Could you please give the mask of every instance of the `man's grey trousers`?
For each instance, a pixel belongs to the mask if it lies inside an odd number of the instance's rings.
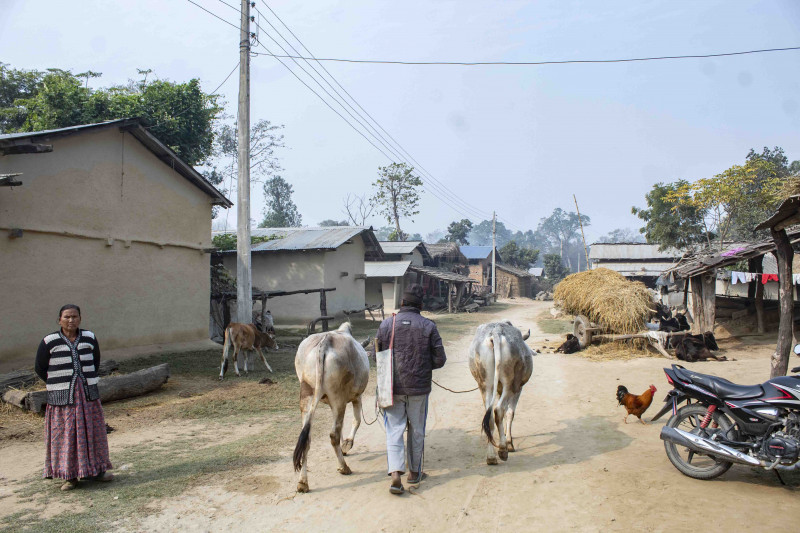
[[[408,449],[408,469],[413,472],[422,472],[423,466],[425,428],[428,404],[428,394],[419,396],[393,395],[394,402],[393,406],[384,409],[384,423],[386,432],[388,473],[398,471],[405,474],[407,457],[403,439],[403,434],[408,423],[407,445]]]

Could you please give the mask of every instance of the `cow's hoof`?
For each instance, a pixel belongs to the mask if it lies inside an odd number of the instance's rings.
[[[498,451],[498,455],[501,460],[506,461],[507,461],[508,457],[508,451],[505,449],[501,449],[499,450]]]
[[[513,444],[514,443],[509,442],[507,446],[508,453],[509,452],[515,452],[516,450]]]
[[[223,377],[221,375],[219,378],[219,381],[223,381]]]
[[[344,455],[346,455],[352,448],[354,443],[352,439],[345,439],[342,443],[341,448]]]
[[[298,482],[297,488],[297,492],[300,493],[305,493],[309,492],[309,488],[308,483],[300,481],[302,482]]]
[[[489,457],[491,458],[487,458],[486,461],[487,465],[497,465],[498,463],[498,461],[496,457]]]
[[[345,475],[350,475],[352,472],[348,465],[344,465],[343,467],[339,467],[337,470],[340,474]]]

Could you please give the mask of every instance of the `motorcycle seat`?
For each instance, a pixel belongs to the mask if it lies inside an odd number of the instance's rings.
[[[695,372],[684,369],[676,369],[677,375],[682,378],[711,390],[718,396],[723,399],[739,400],[759,397],[765,393],[762,385],[738,385],[719,377]]]

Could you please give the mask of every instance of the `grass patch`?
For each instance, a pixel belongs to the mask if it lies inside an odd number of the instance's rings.
[[[566,319],[554,319],[549,312],[550,311],[539,314],[536,318],[536,322],[543,334],[562,335],[568,333],[572,333],[573,329],[573,324],[572,320]]]

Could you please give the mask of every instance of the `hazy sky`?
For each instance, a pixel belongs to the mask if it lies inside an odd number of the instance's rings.
[[[582,213],[593,219],[586,236],[590,241],[618,227],[639,228],[630,206],[644,206],[644,196],[656,182],[709,177],[743,161],[750,148],[782,146],[790,160],[800,159],[800,50],[722,58],[609,64],[459,67],[325,63],[326,67],[353,96],[422,166],[472,207],[487,213],[496,210],[512,229],[532,229],[556,207],[574,211],[572,195],[576,193]],[[522,61],[603,59],[729,52],[800,45],[800,1],[639,2],[390,1],[274,0],[268,4],[317,57],[426,61]],[[205,90],[212,91],[238,63],[238,31],[184,0],[111,1],[83,0],[76,2],[0,0],[0,60],[18,68],[60,68],[104,73],[94,86],[107,86],[138,77],[136,68],[151,68],[158,77],[179,81],[199,77]],[[280,152],[284,176],[295,188],[294,198],[306,224],[313,225],[326,218],[342,218],[342,198],[348,193],[369,193],[379,167],[389,162],[274,59],[263,55],[252,59],[252,121],[264,118],[283,126],[287,148]],[[425,192],[417,220],[403,229],[425,233],[466,216]],[[237,13],[219,0],[194,0],[229,21],[238,23]],[[235,73],[220,90],[234,114],[239,82]],[[261,219],[263,193],[254,185],[253,218]],[[263,32],[259,40],[276,48]],[[266,4],[257,0],[257,6],[266,16]],[[227,220],[235,226],[235,208]],[[373,225],[386,225],[376,217]]]

